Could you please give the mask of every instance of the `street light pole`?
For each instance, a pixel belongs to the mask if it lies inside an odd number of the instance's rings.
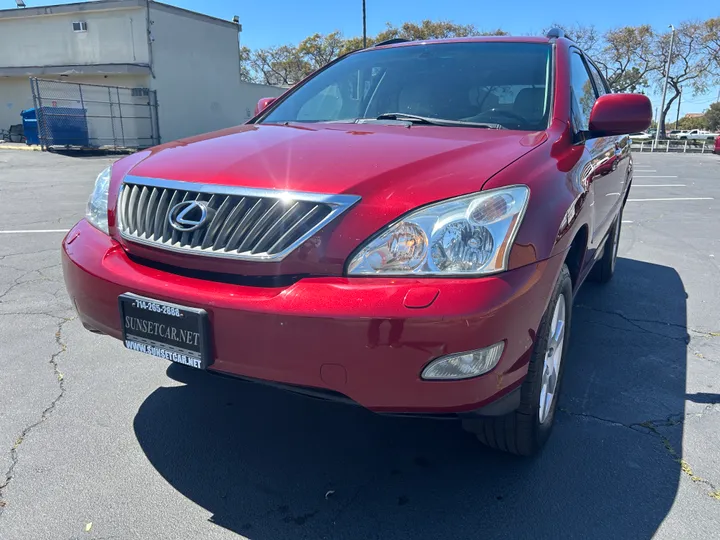
[[[362,0],[362,6],[363,28],[363,48],[367,48],[367,41],[366,20],[366,0]]]
[[[673,25],[669,25],[672,31],[666,69],[666,74],[664,84],[661,104],[655,141],[655,147],[658,146],[660,134],[663,124],[662,120],[667,92],[667,89],[672,58],[673,48],[674,43],[675,29]]]

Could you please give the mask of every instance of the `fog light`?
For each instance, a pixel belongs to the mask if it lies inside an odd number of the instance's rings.
[[[497,364],[504,349],[504,342],[499,342],[487,348],[445,356],[434,360],[424,368],[420,378],[428,380],[452,380],[465,379],[481,375],[493,369]]]

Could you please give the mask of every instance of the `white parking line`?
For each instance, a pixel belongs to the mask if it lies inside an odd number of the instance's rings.
[[[697,198],[662,198],[640,199],[628,199],[628,202],[639,202],[660,201],[687,201],[710,200],[714,200],[714,197],[699,197]]]
[[[635,185],[631,186],[634,188],[649,187],[686,187],[686,184],[658,184],[656,185]]]
[[[657,172],[657,170],[649,169],[643,169],[635,167],[633,170],[639,172],[644,173]]]
[[[621,222],[624,224],[632,224],[633,222],[634,221],[624,220]]]
[[[0,234],[22,234],[43,233],[67,233],[68,229],[48,229],[46,230],[0,230]]]
[[[634,178],[678,178],[678,176],[677,175],[671,176],[649,175],[651,176],[635,176],[634,174]]]

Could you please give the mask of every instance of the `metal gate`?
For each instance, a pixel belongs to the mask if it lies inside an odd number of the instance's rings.
[[[45,149],[52,147],[68,147],[98,149],[138,149],[160,144],[156,91],[145,88],[131,88],[30,78],[37,123],[37,136],[39,144]]]

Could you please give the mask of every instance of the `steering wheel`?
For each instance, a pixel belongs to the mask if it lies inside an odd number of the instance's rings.
[[[515,121],[520,126],[525,126],[532,123],[528,119],[517,113],[503,109],[493,108],[482,112],[470,118],[464,119],[468,121],[485,122],[491,122],[498,116],[507,118]]]

